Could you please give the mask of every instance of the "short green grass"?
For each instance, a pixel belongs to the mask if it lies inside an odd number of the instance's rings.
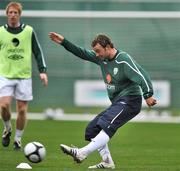
[[[116,134],[109,143],[109,147],[116,165],[116,170],[123,171],[180,171],[180,139],[179,135],[180,129],[180,125],[178,124],[143,123],[127,123],[124,127],[120,128]],[[12,141],[9,147],[5,148],[0,145],[0,171],[11,171],[24,170],[22,169],[16,169],[17,165],[22,162],[28,162],[32,167],[34,171],[88,171],[87,167],[102,160],[97,152],[95,152],[88,157],[82,164],[78,164],[74,163],[71,157],[62,153],[59,148],[59,144],[62,143],[69,145],[73,144],[80,147],[88,143],[84,141],[84,132],[87,122],[59,121],[48,120],[40,121],[29,120],[26,129],[23,139],[23,145],[31,141],[38,141],[45,145],[47,153],[45,160],[38,164],[33,164],[27,161],[22,151],[18,152],[13,150],[12,145]],[[2,131],[2,123],[0,127]]]

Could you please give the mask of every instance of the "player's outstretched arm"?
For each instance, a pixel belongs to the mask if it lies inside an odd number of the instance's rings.
[[[149,107],[154,106],[156,104],[157,104],[156,98],[155,100],[153,97],[150,97],[146,99],[146,102]]]
[[[63,42],[64,38],[62,35],[55,32],[50,32],[49,34],[49,38],[53,41],[59,44],[61,44]]]

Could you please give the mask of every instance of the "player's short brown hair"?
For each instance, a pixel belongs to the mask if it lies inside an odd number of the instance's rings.
[[[10,2],[6,7],[6,14],[8,14],[8,11],[10,7],[13,7],[17,9],[20,15],[21,15],[22,11],[22,7],[21,3],[15,2]]]
[[[91,46],[94,47],[98,44],[99,44],[104,48],[108,45],[112,48],[114,48],[114,46],[111,40],[107,35],[103,34],[98,34],[93,41],[92,40]]]

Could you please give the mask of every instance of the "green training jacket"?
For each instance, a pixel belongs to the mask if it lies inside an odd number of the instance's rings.
[[[76,56],[81,58],[82,59],[92,62],[100,66],[104,82],[105,82],[109,98],[112,102],[118,99],[119,97],[133,95],[143,95],[144,99],[146,99],[152,96],[153,94],[153,90],[151,81],[149,76],[145,70],[128,54],[122,50],[118,50],[114,58],[110,60],[107,59],[103,60],[98,58],[93,50],[89,50],[78,46],[74,44],[66,39],[64,39],[64,41],[60,44],[67,50],[72,53]]]

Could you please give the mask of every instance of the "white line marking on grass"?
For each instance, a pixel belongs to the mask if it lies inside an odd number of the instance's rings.
[[[147,113],[143,111],[130,121],[131,122],[144,122],[161,123],[180,123],[180,116],[161,115],[157,115],[152,113],[150,114]],[[89,121],[93,119],[96,115],[94,114],[61,114],[57,115],[57,114],[53,117],[55,118],[50,118],[54,120],[72,121]],[[40,113],[28,113],[27,118],[31,120],[44,120],[49,119],[44,115],[46,114]],[[12,119],[16,119],[16,113],[13,113],[12,115]]]

